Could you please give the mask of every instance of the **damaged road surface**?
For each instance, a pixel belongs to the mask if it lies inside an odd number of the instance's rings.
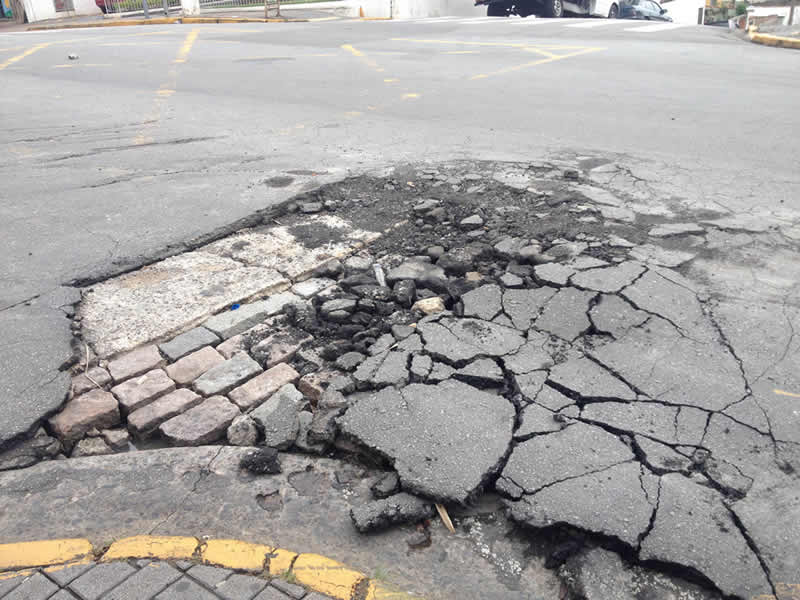
[[[800,370],[800,311],[796,290],[799,214],[762,215],[758,222],[653,196],[644,198],[624,170],[609,162],[555,164],[461,163],[432,167],[398,167],[390,176],[353,178],[297,198],[278,215],[250,229],[84,290],[75,321],[77,347],[90,349],[76,367],[68,401],[35,435],[0,454],[0,468],[12,469],[44,459],[68,456],[98,464],[108,455],[126,452],[125,464],[169,446],[266,446],[290,453],[283,460],[302,467],[279,476],[280,465],[272,453],[269,468],[247,475],[240,502],[275,515],[292,514],[297,497],[336,497],[336,520],[350,513],[349,531],[369,533],[369,552],[381,553],[379,540],[404,535],[404,550],[391,549],[400,585],[430,598],[569,598],[595,600],[646,598],[791,600],[800,597]],[[441,560],[456,572],[440,589],[422,589],[407,565]],[[460,577],[448,551],[462,567],[485,561],[492,584],[474,587],[474,575]],[[0,477],[0,488],[33,495],[11,469]],[[451,539],[435,517],[434,503],[452,515],[457,533]],[[355,543],[343,550],[348,561],[372,563]],[[504,531],[488,545],[480,527],[490,522]],[[752,286],[743,273],[768,273]],[[479,558],[463,559],[465,539]],[[165,518],[182,511],[171,504]]]

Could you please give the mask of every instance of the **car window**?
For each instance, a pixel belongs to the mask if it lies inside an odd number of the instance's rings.
[[[661,7],[658,3],[650,1],[650,5],[651,3],[651,7],[656,13],[660,13],[661,11]]]

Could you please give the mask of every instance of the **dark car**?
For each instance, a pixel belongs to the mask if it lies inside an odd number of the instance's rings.
[[[652,20],[667,21],[672,21],[671,17],[666,15],[667,9],[662,8],[661,5],[653,0],[629,0],[622,3],[619,12],[619,18]]]

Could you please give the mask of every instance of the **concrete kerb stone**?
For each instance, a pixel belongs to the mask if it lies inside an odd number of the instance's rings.
[[[411,600],[419,598],[393,588],[339,562],[322,555],[298,553],[266,544],[261,544],[232,539],[211,539],[203,542],[204,537],[138,535],[113,541],[107,548],[93,547],[90,541],[82,538],[45,540],[0,544],[0,581],[17,576],[31,576],[37,573],[36,569],[45,568],[50,572],[95,562],[106,563],[136,559],[145,559],[169,561],[186,561],[197,564],[207,564],[267,578],[280,577],[294,581],[308,589],[336,600]]]
[[[748,34],[751,42],[769,46],[796,49],[800,49],[800,38],[790,38],[759,33],[752,31]]]

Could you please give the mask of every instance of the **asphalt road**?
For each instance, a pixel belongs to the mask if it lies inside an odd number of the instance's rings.
[[[295,186],[276,191],[259,183],[286,170],[354,170],[402,161],[438,160],[465,157],[534,160],[560,152],[617,153],[670,165],[663,179],[685,178],[684,194],[710,197],[735,211],[757,202],[797,202],[799,185],[792,135],[800,126],[793,73],[798,69],[800,54],[744,43],[721,29],[600,20],[468,19],[383,22],[339,20],[308,23],[176,26],[21,33],[0,36],[3,61],[29,53],[11,64],[2,63],[3,179],[0,233],[5,241],[0,308],[13,305],[72,279],[109,268],[110,261],[141,255],[228,223],[296,190],[311,177],[296,176]]]

